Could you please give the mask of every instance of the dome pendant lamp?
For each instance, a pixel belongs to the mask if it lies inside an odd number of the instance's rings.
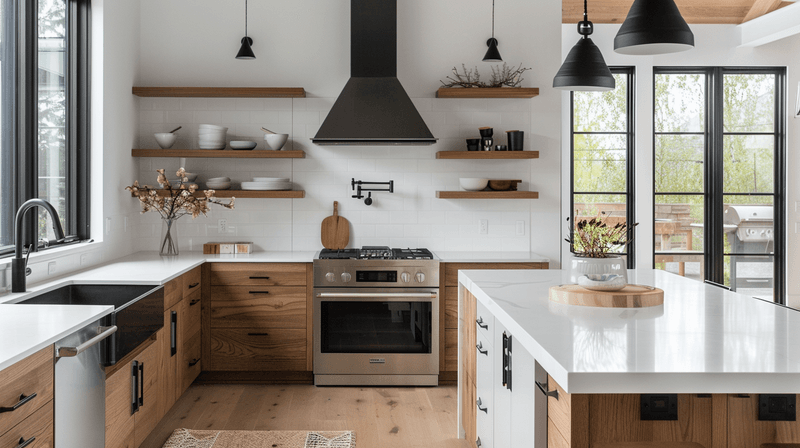
[[[614,48],[617,53],[631,55],[653,55],[679,52],[689,50],[694,47],[694,36],[673,0],[635,0],[624,22],[620,28],[614,40]]]
[[[488,49],[483,59],[484,62],[502,62],[502,58],[499,52],[497,47],[498,43],[494,36],[495,16],[495,1],[493,0],[492,9],[492,36],[487,42]]]
[[[570,51],[561,67],[553,80],[553,87],[561,90],[582,91],[606,91],[615,89],[615,80],[604,59],[599,49],[588,36],[593,33],[593,24],[588,19],[587,1],[584,0],[584,20],[578,23],[578,33],[583,36]]]
[[[254,59],[256,58],[252,50],[253,40],[247,36],[247,0],[245,0],[245,37],[242,38],[241,43],[241,47],[237,55],[236,54],[236,59]]]

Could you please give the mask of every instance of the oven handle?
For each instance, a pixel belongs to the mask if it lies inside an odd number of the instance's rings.
[[[436,299],[439,295],[435,292],[430,292],[426,293],[317,293],[316,298],[405,298]]]

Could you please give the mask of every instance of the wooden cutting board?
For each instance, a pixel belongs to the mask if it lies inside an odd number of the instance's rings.
[[[599,291],[589,290],[577,285],[552,286],[549,291],[549,301],[571,305],[598,307],[625,308],[638,308],[662,305],[664,301],[664,291],[658,288],[641,285],[628,285],[620,291]]]
[[[322,221],[321,228],[321,241],[323,246],[327,249],[334,250],[338,250],[346,248],[349,242],[349,221],[345,218],[338,215],[338,202],[334,200],[333,207],[333,215],[326,218]]]

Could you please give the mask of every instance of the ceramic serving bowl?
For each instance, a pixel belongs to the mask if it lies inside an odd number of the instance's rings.
[[[489,179],[485,178],[460,178],[459,181],[461,188],[467,191],[480,191],[485,189],[488,185]]]
[[[155,133],[154,136],[159,146],[163,149],[168,149],[173,146],[177,139],[177,135],[173,133]]]
[[[264,138],[268,147],[272,150],[281,150],[286,143],[288,139],[289,134],[265,134]]]

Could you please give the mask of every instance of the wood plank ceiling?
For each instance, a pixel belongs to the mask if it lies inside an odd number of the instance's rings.
[[[677,5],[686,21],[691,24],[739,24],[793,3],[789,1],[773,0],[676,0]],[[623,23],[634,0],[589,0],[588,5],[589,19],[595,23]],[[562,0],[562,23],[577,23],[583,19],[583,0]]]

